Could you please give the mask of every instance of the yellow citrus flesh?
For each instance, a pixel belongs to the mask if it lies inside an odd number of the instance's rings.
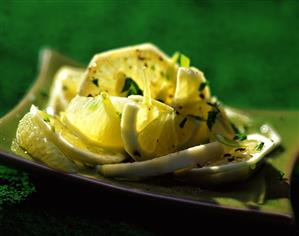
[[[121,124],[121,131],[125,149],[135,160],[140,161],[154,158],[175,152],[177,149],[178,145],[176,137],[175,120],[175,111],[172,107],[153,99],[150,100],[140,96],[131,96],[128,98],[134,102],[127,104],[124,109]]]
[[[83,69],[68,66],[64,66],[55,74],[53,85],[50,92],[50,97],[48,105],[50,107],[54,110],[55,114],[62,110],[64,110],[73,97],[75,97],[78,92],[78,89],[81,83],[81,76],[83,75],[84,71]]]
[[[176,82],[176,75],[177,65],[157,47],[148,43],[139,45],[122,48],[109,51],[95,55],[91,61],[84,75],[83,81],[80,88],[80,95],[85,96],[96,96],[104,91],[113,96],[127,96],[128,92],[123,90],[126,79],[131,79],[136,82],[140,89],[144,92],[144,77],[148,78],[150,82],[151,97],[165,102],[170,104],[174,95],[174,93]]]
[[[177,76],[177,81],[173,104],[176,107],[184,106],[204,100],[209,99],[210,97],[210,90],[206,80],[203,73],[199,70],[198,69],[193,67],[189,68],[185,67],[181,67],[178,69]]]
[[[70,128],[76,130],[78,134],[88,139],[92,142],[102,147],[110,149],[121,150],[123,149],[123,145],[120,132],[121,112],[125,103],[129,102],[129,99],[125,98],[109,97],[108,94],[103,92],[99,96],[93,97],[88,97],[76,96],[71,102],[65,111],[62,115],[62,121]]]
[[[55,168],[69,172],[76,172],[77,168],[75,164],[64,155],[64,154],[45,133],[37,119],[37,109],[31,109],[31,111],[24,116],[19,123],[17,130],[16,137],[17,143],[31,155],[34,159],[44,163],[50,167]]]
[[[107,164],[118,163],[124,160],[126,158],[123,154],[109,150],[93,145],[84,142],[84,140],[80,138],[70,131],[56,116],[52,116],[42,111],[38,111],[37,116],[38,121],[48,137],[50,137],[53,141],[60,149],[64,153],[72,160],[93,165],[100,164]]]

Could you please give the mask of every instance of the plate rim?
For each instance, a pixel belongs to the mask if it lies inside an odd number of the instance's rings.
[[[158,193],[153,193],[131,187],[124,187],[106,182],[99,179],[96,179],[74,173],[69,173],[52,168],[44,165],[37,162],[30,161],[11,153],[8,153],[0,149],[0,156],[5,158],[0,158],[0,163],[15,168],[26,171],[33,174],[41,174],[45,176],[54,176],[61,179],[68,181],[74,181],[99,187],[103,190],[112,190],[117,193],[126,194],[132,196],[137,196],[145,198],[150,198],[156,200],[161,200],[170,202],[175,203],[184,204],[190,206],[202,207],[208,209],[212,209],[219,212],[222,211],[226,211],[231,213],[235,215],[242,215],[250,218],[254,218],[268,222],[278,222],[282,225],[290,225],[294,224],[295,220],[293,216],[288,214],[270,212],[266,211],[260,211],[253,208],[242,209],[242,208],[227,206],[211,203],[201,200],[194,200],[181,196],[177,197],[170,194]]]
[[[35,173],[38,173],[46,175],[53,175],[59,178],[65,179],[68,181],[73,180],[93,185],[102,189],[125,193],[130,195],[146,197],[153,199],[185,204],[191,206],[203,207],[207,209],[212,209],[220,211],[228,211],[234,214],[240,214],[245,215],[250,212],[250,217],[262,219],[268,222],[272,220],[276,222],[279,221],[281,224],[290,225],[294,223],[294,213],[286,214],[275,212],[260,211],[252,208],[243,209],[238,207],[226,206],[221,205],[202,200],[194,200],[181,196],[176,197],[175,195],[160,193],[153,193],[131,187],[124,187],[106,182],[99,179],[95,179],[80,175],[61,171],[55,169],[33,161],[27,160],[15,154],[4,151],[0,148],[0,163],[11,167]],[[54,50],[47,48],[43,48],[39,54],[39,72],[36,80],[33,81],[33,85],[27,92],[25,96],[8,112],[4,116],[0,117],[0,123],[8,121],[21,109],[30,101],[30,96],[39,90],[44,80],[46,80],[44,75],[47,71],[49,67],[49,62],[55,53],[62,56]],[[283,110],[264,110],[262,111],[279,112]],[[289,110],[290,113],[294,112],[299,114],[297,110]],[[294,163],[290,163],[293,167],[296,162],[296,158],[294,158]],[[251,109],[247,111],[258,111],[258,109]]]

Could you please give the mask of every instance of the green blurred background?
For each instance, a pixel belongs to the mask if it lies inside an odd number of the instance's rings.
[[[0,0],[0,117],[10,110],[22,97],[34,82],[38,71],[38,53],[41,47],[48,46],[87,65],[93,54],[109,49],[146,42],[153,42],[170,55],[178,50],[189,56],[192,64],[200,68],[210,81],[213,94],[225,103],[233,106],[249,108],[299,110],[299,1],[278,0],[274,1],[226,1],[166,0],[71,1],[12,1]],[[40,189],[42,185],[34,181],[30,182],[26,175],[1,167],[0,198],[7,198],[10,203],[17,202],[32,192],[36,185],[37,192],[29,203],[0,209],[0,228],[16,235],[27,235],[25,231],[32,235],[39,235],[42,231],[57,235],[104,234],[111,235],[150,235],[150,233],[137,225],[129,223],[125,220],[118,221],[106,219],[100,224],[89,217],[76,214],[72,216],[58,207],[48,206],[44,202],[45,195]],[[15,188],[21,184],[25,188]],[[36,200],[40,201],[40,205],[36,205]]]
[[[0,0],[0,115],[4,114],[15,105],[34,81],[36,77],[38,52],[41,47],[48,46],[83,63],[88,63],[94,53],[113,48],[145,42],[152,42],[156,44],[167,53],[171,54],[178,49],[191,57],[191,63],[204,71],[212,86],[212,92],[225,103],[240,107],[287,109],[299,109],[299,30],[299,4],[295,1],[206,1],[170,0],[90,1],[20,1],[10,1]]]

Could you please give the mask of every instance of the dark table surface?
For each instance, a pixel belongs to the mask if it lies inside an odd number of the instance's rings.
[[[212,92],[227,105],[248,108],[298,110],[299,106],[299,72],[298,68],[299,62],[299,4],[295,1],[156,1],[150,1],[42,1],[10,1],[0,0],[0,117],[16,104],[35,80],[37,72],[37,57],[39,49],[44,46],[49,46],[83,63],[87,64],[94,53],[113,48],[145,42],[153,42],[169,54],[178,50],[191,57],[191,63],[204,71],[211,84]],[[170,204],[163,204],[102,191],[90,187],[39,176],[0,166],[0,235],[95,235],[156,235],[191,231],[202,232],[205,228],[215,233],[218,229],[232,233],[236,232],[234,225],[243,225],[249,231],[261,227],[272,232],[282,232],[286,235],[298,232],[295,228],[277,228],[272,225],[250,225],[250,222],[240,222],[236,219],[220,219],[195,209],[174,207]],[[296,166],[292,180],[292,201],[297,215],[298,207],[299,165]],[[212,227],[208,226],[212,221],[224,227]]]

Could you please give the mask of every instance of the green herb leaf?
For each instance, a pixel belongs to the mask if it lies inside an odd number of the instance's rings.
[[[261,151],[262,150],[264,146],[264,142],[260,142],[257,146],[256,144],[256,147],[255,147],[257,151]]]
[[[98,79],[97,78],[93,78],[92,83],[96,86],[98,87],[99,86]]]
[[[285,177],[285,173],[281,171],[279,171],[279,180],[281,181],[285,180],[284,175]]]
[[[47,92],[45,91],[41,91],[40,94],[41,97],[46,98],[49,96]]]
[[[190,60],[186,55],[182,54],[180,54],[180,66],[183,67],[189,67],[190,65]]]
[[[178,51],[174,53],[172,57],[173,58],[171,58],[174,63],[177,63],[180,57],[180,51],[179,53]]]
[[[134,80],[131,79],[133,78],[126,78],[125,81],[124,86],[121,92],[127,92],[127,96],[134,95],[143,95],[143,92],[142,91],[138,86]]]
[[[242,133],[240,131],[234,123],[230,123],[232,128],[233,129],[235,133]]]
[[[217,116],[219,112],[219,110],[217,109],[213,110],[208,112],[207,125],[210,130],[211,130],[213,125],[215,124]]]
[[[215,137],[217,141],[225,145],[233,147],[239,147],[240,145],[240,143],[234,140],[229,139],[219,134],[216,134]]]
[[[237,140],[242,141],[247,139],[247,135],[243,133],[236,133],[234,137],[234,140]]]
[[[207,121],[207,120],[200,116],[192,115],[193,114],[188,114],[187,116],[196,120],[201,121]]]
[[[209,83],[208,81],[204,81],[206,82],[202,82],[199,87],[198,90],[200,92],[204,90],[207,85],[208,87]]]
[[[180,123],[179,125],[181,129],[182,128],[184,127],[187,120],[187,117],[185,117]]]
[[[120,112],[116,112],[116,114],[121,120],[122,116],[122,113]]]
[[[43,120],[48,123],[50,122],[50,118],[48,117],[44,117]]]

